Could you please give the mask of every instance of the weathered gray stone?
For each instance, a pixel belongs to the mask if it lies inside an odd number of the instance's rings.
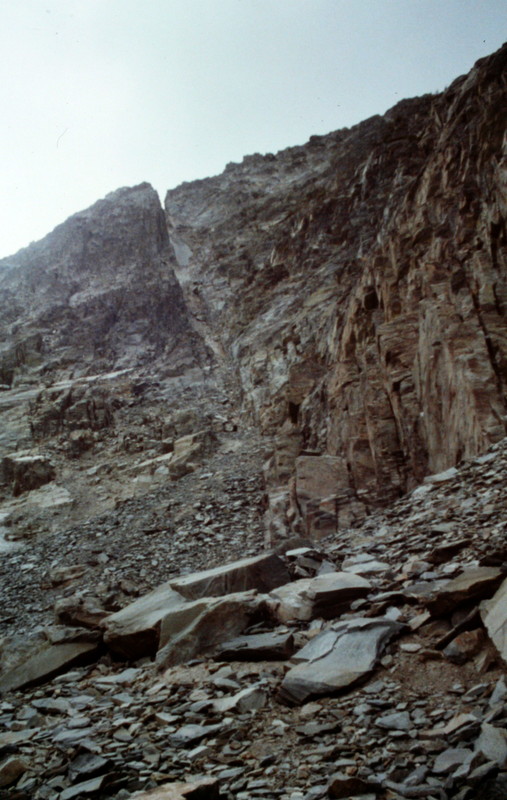
[[[176,592],[172,589],[169,583],[165,583],[105,619],[102,624],[104,631],[104,640],[113,652],[125,658],[131,658],[135,659],[147,655],[154,655],[158,649],[160,634],[160,627],[162,619],[168,614],[175,613],[186,605],[185,600]]]
[[[99,653],[99,647],[97,643],[83,642],[76,642],[54,645],[39,651],[27,660],[0,677],[0,694],[8,691],[43,682],[79,664],[91,663]]]
[[[408,732],[411,727],[411,722],[409,713],[405,711],[400,712],[396,712],[378,717],[375,721],[375,725],[386,730],[395,730]]]
[[[179,747],[189,747],[197,743],[203,739],[216,733],[224,728],[224,723],[222,723],[208,725],[188,724],[183,726],[173,733],[169,737],[172,744]]]
[[[274,554],[271,553],[244,559],[217,567],[203,572],[198,572],[168,582],[171,588],[187,599],[194,600],[206,597],[215,597],[255,589],[261,592],[267,592],[289,581],[290,576],[281,558]]]
[[[280,587],[271,592],[273,612],[281,622],[287,622],[293,620],[307,620],[318,617],[331,618],[337,616],[349,607],[353,600],[365,596],[372,589],[369,581],[359,576],[343,572],[331,572],[312,578],[304,578]]]
[[[507,662],[507,580],[506,578],[491,599],[481,604],[481,615],[485,626],[490,637],[503,660]]]
[[[102,789],[106,781],[106,776],[98,776],[100,777],[95,777],[83,782],[78,783],[63,790],[59,796],[59,800],[72,800],[77,797],[89,795],[94,795]]]
[[[496,727],[488,723],[484,722],[481,726],[481,731],[479,736],[474,745],[474,749],[484,755],[487,760],[496,762],[500,768],[505,768],[507,761],[507,731],[503,728]]]
[[[452,611],[463,602],[474,600],[478,600],[492,595],[502,580],[504,574],[501,569],[494,567],[478,567],[465,570],[461,575],[449,581],[429,597],[425,604],[433,614],[442,616]]]
[[[265,618],[267,614],[264,596],[252,591],[227,595],[223,597],[205,598],[192,602],[164,616],[160,624],[159,652],[157,654],[157,663],[161,666],[169,666],[182,663],[202,653],[207,653],[223,642],[241,633],[254,621]]]
[[[403,625],[384,618],[368,619],[358,618],[347,623],[343,623],[318,635],[292,658],[299,663],[286,674],[280,689],[280,699],[290,704],[302,704],[311,697],[334,693],[346,687],[353,685],[371,673],[381,655],[386,644],[403,629]]]
[[[240,713],[244,713],[248,711],[257,710],[263,707],[267,700],[266,690],[259,685],[253,685],[245,688],[235,695],[218,699],[213,702],[213,706],[214,710],[220,713],[226,713],[232,710],[236,710]]]
[[[288,632],[279,633],[275,631],[273,632],[240,636],[224,643],[215,657],[219,660],[249,660],[253,661],[262,660],[284,660],[290,657],[294,651],[294,637],[292,633]]]
[[[473,752],[466,748],[448,748],[437,756],[433,766],[433,772],[438,775],[443,775],[451,773],[459,767],[465,765],[470,766],[473,758]]]

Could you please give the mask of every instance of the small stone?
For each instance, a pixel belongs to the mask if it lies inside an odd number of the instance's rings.
[[[12,786],[28,768],[27,764],[20,758],[16,756],[13,756],[8,758],[0,763],[0,787]]]

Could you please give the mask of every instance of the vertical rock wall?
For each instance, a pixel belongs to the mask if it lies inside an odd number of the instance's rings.
[[[358,520],[373,507],[386,504],[421,481],[425,474],[442,470],[483,450],[506,433],[506,176],[505,127],[507,47],[477,63],[468,76],[457,79],[445,93],[402,102],[385,115],[275,155],[251,157],[215,178],[184,185],[167,194],[166,207],[171,235],[185,253],[178,274],[188,292],[199,296],[200,315],[237,369],[242,388],[244,408],[275,444],[265,471],[271,500],[271,525],[274,536],[291,530],[317,535]]]

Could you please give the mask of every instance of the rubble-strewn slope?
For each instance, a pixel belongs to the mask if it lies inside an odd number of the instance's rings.
[[[286,524],[303,515],[302,529],[313,533],[348,523],[377,505],[388,503],[433,471],[449,467],[505,435],[506,293],[506,170],[505,115],[507,47],[454,82],[444,94],[401,102],[385,115],[271,156],[252,156],[215,178],[183,185],[167,193],[166,206],[172,238],[180,255],[179,277],[194,294],[193,303],[238,367],[245,403],[264,431],[276,434],[277,442],[267,476],[273,487],[295,474],[295,497]],[[305,483],[316,464],[295,458],[303,449],[327,456],[318,467],[332,489],[326,495]],[[280,503],[280,491],[273,490],[273,504]]]
[[[179,651],[162,649],[153,664],[147,658],[130,665],[112,662],[107,654],[96,665],[80,665],[40,687],[8,692],[0,703],[0,777],[11,800],[79,800],[86,797],[127,799],[139,791],[177,792],[174,784],[198,782],[205,776],[212,783],[197,797],[248,800],[253,797],[286,800],[361,797],[395,800],[424,797],[434,800],[495,800],[504,793],[507,759],[507,694],[504,665],[486,633],[486,598],[493,596],[506,573],[504,484],[507,477],[507,438],[464,467],[434,476],[389,509],[372,515],[363,526],[330,536],[316,548],[296,548],[285,559],[293,581],[271,592],[273,618],[252,625],[243,637],[211,649],[208,641],[239,622],[234,605],[208,621],[206,656],[178,666]],[[65,643],[75,652],[88,646],[95,658],[101,618],[110,632],[119,615],[104,618],[101,602],[79,608],[75,599],[93,594],[107,603],[115,579],[127,592],[138,584],[134,561],[144,552],[143,575],[154,556],[161,558],[159,577],[171,575],[176,564],[203,564],[201,551],[191,535],[167,535],[156,553],[142,542],[160,533],[147,527],[128,533],[130,575],[116,561],[134,503],[121,510],[118,535],[111,531],[112,516],[70,533],[67,551],[58,538],[59,557],[48,571],[42,547],[27,542],[24,552],[5,557],[12,570],[31,566],[30,585],[44,584],[46,597],[76,615],[72,626],[47,625],[33,638],[18,636],[18,653],[47,652]],[[343,629],[357,632],[349,653],[345,640],[323,667],[317,661],[301,678],[305,648],[326,654],[325,643]],[[223,531],[222,546],[232,557],[246,555],[245,540]],[[201,501],[193,533],[201,543],[206,522]],[[200,614],[219,600],[231,603],[239,594],[201,599]],[[202,576],[190,575],[171,585],[187,584],[202,592]],[[374,635],[378,626],[389,626],[392,641],[376,642]],[[122,639],[137,654],[146,641]],[[26,663],[13,672],[21,682],[27,670]],[[333,610],[333,592],[340,597],[341,611]],[[174,610],[168,597],[166,612],[169,621]],[[341,692],[332,689],[333,680],[345,685]],[[263,595],[248,594],[249,600],[263,601]],[[5,640],[3,657],[13,657]],[[247,501],[248,484],[240,486]],[[177,498],[185,497],[182,483]]]

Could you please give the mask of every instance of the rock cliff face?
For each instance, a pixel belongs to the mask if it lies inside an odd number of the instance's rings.
[[[210,388],[224,394],[229,404],[264,435],[270,453],[264,469],[268,500],[267,523],[270,539],[291,533],[318,536],[362,520],[375,507],[386,505],[418,484],[426,474],[442,470],[480,452],[506,434],[507,335],[505,95],[506,47],[459,78],[442,94],[403,101],[384,115],[273,155],[246,157],[241,164],[230,164],[220,176],[182,185],[166,194],[166,220],[156,194],[147,184],[118,191],[69,220],[44,239],[0,263],[1,340],[0,379],[8,393],[23,386],[39,390],[30,407],[30,424],[9,439],[11,449],[68,430],[111,428],[118,399],[67,382],[131,369],[135,380],[179,378],[206,402]],[[88,446],[83,435],[74,432],[73,450]]]
[[[291,528],[315,535],[352,522],[414,487],[427,473],[439,471],[477,453],[506,434],[506,181],[505,102],[507,51],[506,47],[476,65],[467,77],[458,78],[445,93],[401,102],[385,115],[275,155],[247,157],[217,177],[181,186],[167,194],[166,207],[171,236],[179,262],[179,277],[197,309],[237,369],[245,406],[262,431],[274,437],[273,455],[267,466],[272,532]]]
[[[120,189],[85,211],[78,213],[57,228],[43,240],[0,262],[0,301],[2,308],[1,332],[0,379],[7,386],[31,381],[34,369],[39,368],[41,379],[49,383],[59,377],[76,376],[129,367],[141,367],[163,353],[176,369],[176,360],[181,359],[180,372],[195,363],[192,336],[180,287],[171,268],[171,254],[164,218],[156,192],[146,183],[132,189]]]
[[[0,788],[14,800],[40,800],[103,797],[315,800],[333,797],[483,799],[507,796],[507,616],[506,479],[507,285],[506,46],[439,95],[403,101],[385,115],[270,156],[249,156],[217,177],[183,185],[167,193],[165,212],[149,184],[115,192],[62,225],[42,240],[0,263]]]

